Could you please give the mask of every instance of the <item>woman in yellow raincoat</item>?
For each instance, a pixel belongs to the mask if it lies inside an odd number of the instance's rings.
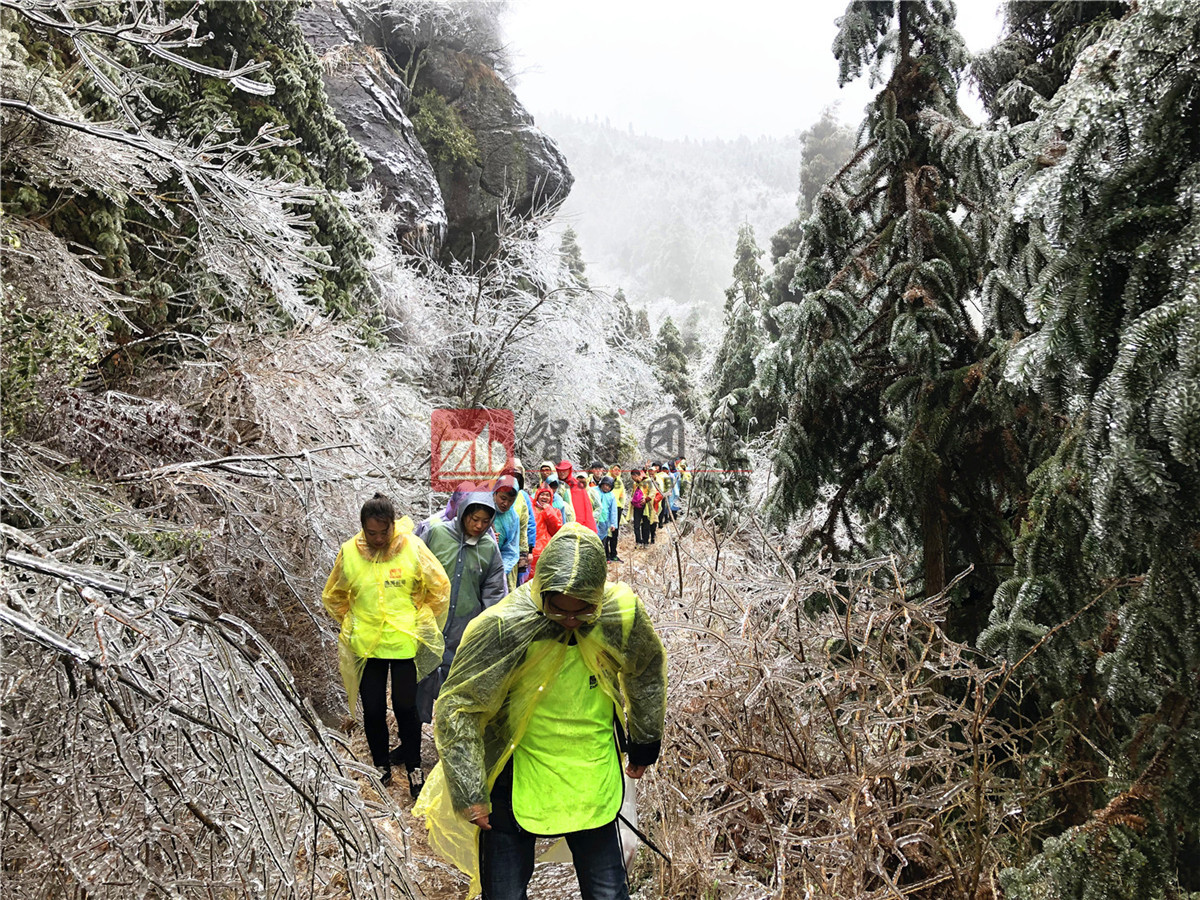
[[[619,512],[619,524],[630,520],[630,509],[628,492],[623,481],[622,471],[619,465],[612,465],[609,470],[609,474],[614,480],[613,492]]]
[[[397,523],[391,501],[378,493],[364,504],[360,513],[361,531],[342,545],[322,594],[323,605],[340,624],[339,661],[352,716],[358,697],[362,697],[364,731],[372,757],[384,785],[390,784],[392,762],[404,763],[413,797],[417,796],[424,781],[421,765],[421,726],[416,707],[416,683],[440,663],[443,651],[442,633],[451,585],[439,561],[412,532],[412,522],[406,517]],[[386,714],[388,677],[392,681],[392,704],[400,740],[398,749],[390,754]]]
[[[643,605],[626,584],[607,582],[604,549],[594,530],[572,522],[563,526],[542,552],[533,578],[470,623],[436,707],[434,729],[440,759],[413,811],[426,820],[433,849],[472,877],[471,896],[483,890],[486,900],[521,899],[533,869],[536,836],[563,835],[572,851],[582,894],[596,900],[623,900],[628,897],[616,822],[624,791],[620,751],[627,753],[626,775],[638,779],[657,758],[663,733],[666,699],[665,653]]]

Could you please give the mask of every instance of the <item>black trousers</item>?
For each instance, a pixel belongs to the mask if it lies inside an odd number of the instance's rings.
[[[603,539],[607,560],[614,560],[617,556],[617,550],[619,531],[619,527]]]
[[[360,695],[363,711],[364,730],[374,766],[389,767],[389,738],[386,718],[388,677],[390,672],[392,686],[392,707],[396,720],[402,758],[407,769],[418,768],[421,763],[421,726],[416,707],[416,673],[414,659],[391,659],[369,658],[366,662],[360,685]]]
[[[637,544],[645,544],[649,542],[649,521],[644,507],[639,509],[635,507],[633,510],[633,523],[635,535],[635,540]]]

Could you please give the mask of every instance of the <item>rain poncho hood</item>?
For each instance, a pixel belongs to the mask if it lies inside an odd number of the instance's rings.
[[[636,748],[653,748],[645,758],[652,762],[663,734],[666,700],[665,652],[642,603],[625,583],[608,583],[604,549],[595,532],[577,523],[564,525],[544,549],[533,578],[470,623],[435,708],[434,731],[440,758],[413,810],[425,819],[433,848],[472,878],[470,896],[479,892],[478,830],[469,817],[490,810],[491,787],[522,738],[541,695],[557,678],[571,640],[577,644],[584,663],[612,700],[629,738],[631,760]],[[570,630],[544,614],[543,597],[559,591],[598,608],[596,621]]]
[[[342,624],[338,640],[339,667],[347,694],[350,713],[355,716],[362,674],[368,658],[395,656],[396,637],[406,635],[415,645],[414,662],[419,680],[440,664],[444,651],[443,633],[451,587],[441,563],[414,533],[412,520],[406,516],[396,521],[391,543],[385,550],[371,551],[361,530],[343,545],[322,594],[322,605]],[[392,581],[409,584],[402,598],[391,586]],[[398,607],[410,602],[416,614]]]

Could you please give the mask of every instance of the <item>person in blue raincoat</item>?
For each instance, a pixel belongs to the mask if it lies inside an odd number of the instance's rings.
[[[519,498],[519,486],[513,475],[505,474],[496,479],[492,486],[493,499],[496,509],[496,515],[492,526],[500,548],[508,590],[513,590],[517,585],[517,569],[520,558],[521,530],[520,518],[515,504]]]
[[[602,476],[597,489],[599,496],[596,531],[604,546],[607,561],[619,561],[616,550],[618,519],[619,512],[616,501],[616,496],[613,492],[616,481],[610,476]]]

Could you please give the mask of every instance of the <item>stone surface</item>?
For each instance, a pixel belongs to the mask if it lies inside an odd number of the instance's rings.
[[[369,180],[381,188],[384,206],[399,213],[401,238],[442,241],[447,233],[447,213],[438,179],[404,109],[410,98],[407,88],[389,67],[382,53],[359,35],[363,23],[353,22],[340,5],[324,0],[299,11],[295,19],[322,62],[325,89],[334,112],[373,164]]]
[[[438,173],[449,222],[448,247],[457,257],[464,258],[484,255],[494,248],[498,210],[507,209],[524,218],[542,209],[554,209],[566,199],[574,180],[566,160],[554,141],[539,129],[509,87],[492,68],[469,52],[434,47],[427,50],[417,89],[433,89],[446,98],[475,137],[479,150],[479,164],[438,165]]]

